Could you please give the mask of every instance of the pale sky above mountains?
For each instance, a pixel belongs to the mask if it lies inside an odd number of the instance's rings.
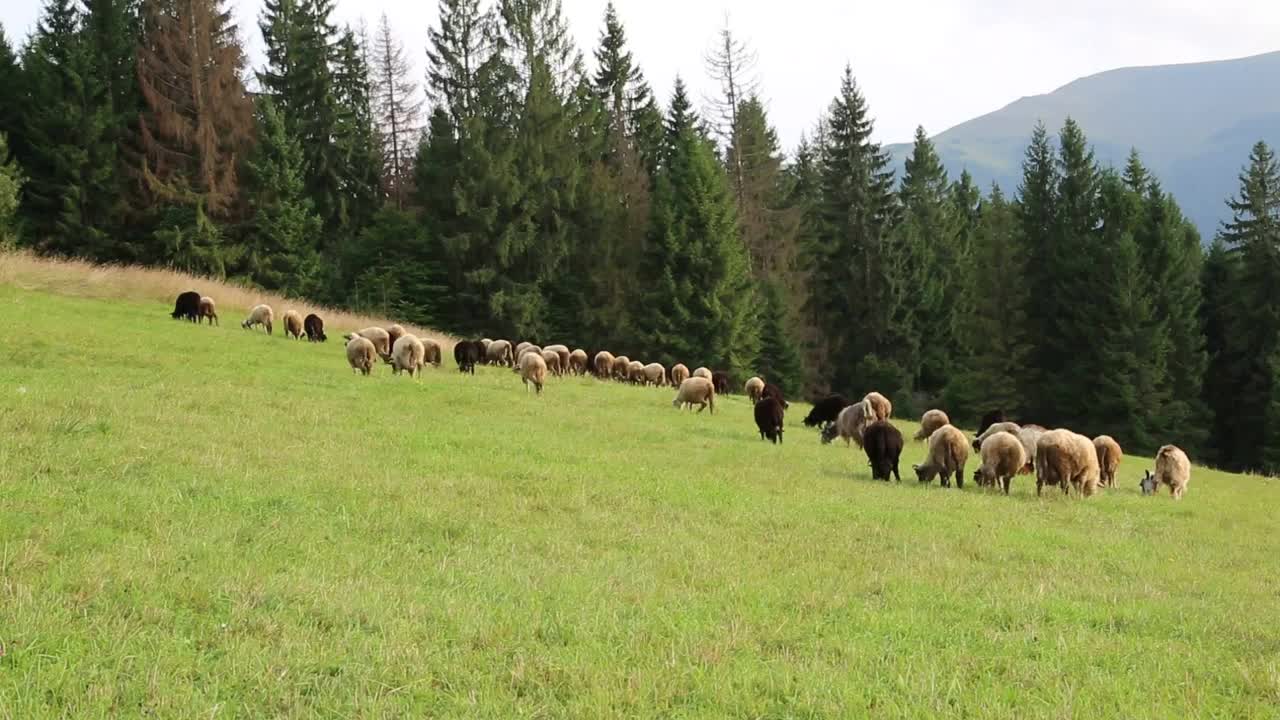
[[[665,102],[677,73],[684,77],[699,101],[713,89],[702,60],[727,18],[736,35],[750,44],[758,56],[756,75],[772,119],[788,149],[812,126],[836,92],[843,66],[850,63],[876,118],[877,138],[885,143],[907,141],[920,123],[932,135],[1024,96],[1045,93],[1082,76],[1120,67],[1226,59],[1280,50],[1280,2],[1271,0],[1078,0],[1072,3],[1048,0],[792,0],[785,2],[710,0],[615,0],[633,52],[643,71]],[[436,20],[435,0],[337,0],[337,22],[356,23],[363,17],[371,27],[385,11],[421,76],[424,70],[426,30]],[[606,0],[563,0],[565,17],[589,65],[600,32]],[[36,0],[8,0],[0,4],[0,21],[11,40],[24,37],[33,28],[41,8]],[[256,23],[262,0],[231,0],[253,62],[260,61],[262,44]],[[1280,89],[1277,78],[1266,78],[1271,93]]]

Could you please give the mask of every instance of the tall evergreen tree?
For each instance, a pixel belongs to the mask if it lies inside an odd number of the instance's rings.
[[[93,169],[90,201],[95,224],[106,236],[104,249],[96,254],[104,259],[135,261],[146,259],[139,254],[141,248],[126,237],[125,226],[132,230],[140,215],[137,208],[129,208],[130,200],[137,197],[130,191],[137,159],[127,150],[135,135],[138,115],[145,109],[140,92],[137,68],[137,54],[142,24],[140,0],[84,0],[87,9],[82,32],[91,54],[89,100],[100,135],[89,149],[90,165]]]
[[[776,131],[770,126],[764,105],[756,95],[744,99],[734,116],[737,125],[730,134],[731,141],[726,150],[726,165],[736,177],[735,195],[741,231],[755,278],[767,278],[781,284],[789,290],[795,290],[792,274],[796,263],[796,237],[800,219],[799,214],[787,204],[788,179],[783,170],[784,161]]]
[[[336,113],[335,135],[332,144],[336,154],[336,167],[341,210],[327,221],[343,236],[349,237],[371,222],[387,197],[381,190],[384,162],[381,143],[378,136],[371,86],[372,75],[365,50],[351,28],[345,28],[340,34],[336,46],[333,76],[333,103]]]
[[[747,125],[740,116],[744,103],[758,95],[758,81],[755,76],[756,55],[741,39],[735,36],[726,21],[705,61],[708,73],[721,92],[713,98],[710,126],[725,148],[738,147],[737,153],[726,152],[725,162],[740,213],[745,203],[746,163],[753,161],[746,151],[741,133]],[[752,248],[748,245],[748,254],[753,266]],[[763,105],[758,108],[763,114]]]
[[[24,103],[22,69],[19,64],[17,55],[6,34],[4,26],[0,23],[0,132],[8,136],[10,148],[16,143],[20,142],[19,137],[23,130],[21,109]]]
[[[850,68],[846,68],[838,95],[832,103],[824,122],[824,135],[818,162],[821,190],[818,227],[809,248],[806,264],[810,271],[809,308],[820,331],[822,344],[817,353],[831,363],[824,373],[821,385],[857,394],[874,388],[890,394],[910,387],[908,373],[891,359],[897,351],[891,333],[892,319],[896,314],[894,288],[887,282],[885,246],[896,222],[896,207],[892,190],[893,176],[887,153],[871,139],[873,124],[864,98],[855,81]]]
[[[16,239],[17,227],[17,213],[19,201],[19,195],[23,179],[20,169],[10,155],[6,135],[0,131],[0,248],[11,246]]]
[[[385,159],[384,184],[397,208],[403,209],[411,188],[413,172],[413,158],[420,132],[420,102],[416,84],[410,78],[411,66],[404,54],[403,46],[393,34],[387,15],[383,13],[377,30],[374,51],[374,95],[376,103],[378,129],[383,141],[383,155]]]
[[[1031,344],[1026,373],[1014,380],[1021,383],[1020,394],[1026,405],[1022,408],[1026,416],[1040,419],[1052,412],[1051,400],[1046,397],[1041,381],[1052,371],[1052,367],[1043,367],[1043,362],[1057,363],[1039,345],[1039,338],[1056,331],[1055,321],[1060,292],[1045,292],[1057,282],[1053,236],[1057,222],[1057,195],[1060,175],[1047,131],[1043,124],[1037,124],[1024,157],[1016,204],[1020,241],[1024,249],[1027,287],[1036,289],[1035,295],[1026,296],[1026,337]]]
[[[774,283],[766,281],[759,285],[762,298],[760,305],[760,354],[755,366],[755,371],[769,382],[777,385],[787,393],[798,393],[803,387],[803,370],[797,344],[793,340],[789,310],[786,306],[782,291]]]
[[[1236,427],[1235,414],[1238,389],[1234,385],[1234,372],[1240,360],[1234,356],[1237,344],[1232,334],[1236,327],[1236,318],[1242,302],[1237,293],[1240,271],[1238,254],[1229,250],[1219,236],[1213,242],[1206,257],[1201,276],[1202,301],[1200,315],[1205,334],[1208,369],[1205,375],[1202,396],[1209,413],[1209,432],[1204,445],[1210,457],[1221,467],[1240,468],[1237,456],[1239,450],[1233,434]]]

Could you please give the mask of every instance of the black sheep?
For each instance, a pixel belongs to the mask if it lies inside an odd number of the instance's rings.
[[[201,294],[195,291],[186,291],[177,296],[175,304],[175,308],[171,316],[174,319],[185,318],[192,322],[198,322],[200,311],[200,304]]]
[[[324,321],[317,315],[313,313],[307,315],[304,319],[304,331],[307,337],[310,342],[325,342],[327,337],[324,331]]]
[[[712,372],[712,382],[715,392],[719,395],[724,395],[729,394],[731,383],[729,373],[721,371]]]
[[[814,402],[812,409],[802,423],[807,427],[815,427],[824,426],[835,421],[842,410],[852,404],[840,394],[834,394]]]
[[[484,346],[480,341],[463,340],[455,344],[454,351],[455,360],[460,372],[475,374],[475,365],[480,362],[483,356]]]
[[[991,425],[998,423],[1007,422],[1006,413],[1001,409],[997,409],[989,412],[983,415],[978,432],[979,436],[988,429]]]
[[[868,426],[864,432],[864,448],[871,465],[873,479],[889,481],[890,471],[898,482],[902,482],[899,473],[899,459],[903,446],[903,437],[900,431],[890,423],[885,421],[878,421]]]
[[[784,409],[782,404],[776,399],[772,397],[766,397],[757,403],[754,408],[754,417],[762,439],[767,439],[776,444],[780,444],[783,438],[784,424]]]
[[[771,383],[766,383],[761,393],[761,399],[771,398],[775,399],[781,404],[784,409],[789,407],[789,402],[785,400],[784,394],[778,386]]]

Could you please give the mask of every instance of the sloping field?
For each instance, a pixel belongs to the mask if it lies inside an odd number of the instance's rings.
[[[1184,501],[1139,496],[1137,480],[1150,460],[1126,457],[1119,487],[1084,502],[1053,491],[1037,500],[1032,478],[1016,478],[1013,496],[872,481],[862,454],[824,445],[798,422],[807,409],[793,403],[783,446],[761,443],[742,396],[723,399],[715,415],[676,412],[669,391],[559,378],[537,399],[507,370],[484,368],[473,379],[447,365],[415,382],[379,367],[369,379],[351,374],[339,342],[313,345],[241,330],[234,321],[215,329],[169,320],[170,302],[57,295],[0,283],[0,527],[0,718],[419,718],[844,718],[1275,718],[1280,710],[1280,484],[1196,469]],[[902,470],[923,457],[923,444],[909,443]]]

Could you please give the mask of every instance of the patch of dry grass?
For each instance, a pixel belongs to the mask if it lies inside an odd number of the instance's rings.
[[[193,289],[216,301],[221,322],[238,322],[257,304],[269,304],[279,319],[287,309],[293,309],[302,314],[316,313],[324,319],[327,331],[338,337],[342,331],[399,323],[418,337],[432,339],[441,345],[446,355],[451,354],[455,338],[437,331],[390,318],[381,318],[336,309],[212,278],[195,276],[169,269],[110,264],[102,265],[80,260],[46,258],[24,251],[0,250],[0,283],[31,291],[40,291],[63,296],[97,299],[119,299],[160,302],[171,305],[178,294]]]

